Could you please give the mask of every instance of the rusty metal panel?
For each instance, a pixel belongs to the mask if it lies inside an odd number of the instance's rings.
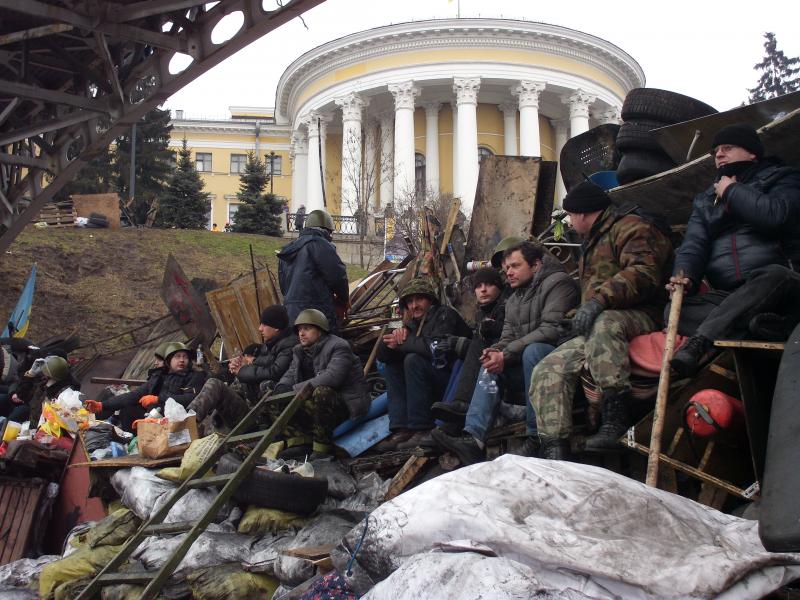
[[[44,480],[38,478],[34,479],[22,480],[7,478],[0,478],[0,564],[6,564],[25,557],[28,551],[38,509],[46,484]]]
[[[505,237],[514,235],[526,238],[529,234],[533,223],[542,162],[539,157],[487,156],[481,159],[476,195],[470,225],[466,251],[466,260],[487,260],[496,244]]]
[[[215,325],[203,298],[192,285],[173,255],[171,253],[167,260],[160,294],[170,312],[175,318],[188,338],[198,340],[205,348],[209,348],[215,336]]]

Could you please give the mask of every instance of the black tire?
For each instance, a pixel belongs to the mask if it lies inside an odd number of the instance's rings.
[[[662,172],[675,167],[675,163],[669,156],[662,152],[652,152],[639,151],[623,154],[617,169],[617,179],[621,186]]]
[[[301,514],[308,514],[313,512],[326,497],[328,484],[327,478],[310,478],[294,475],[268,471],[261,469],[254,469],[247,479],[241,483],[233,497],[239,502],[269,508],[273,508]],[[227,474],[235,472],[239,467],[242,461],[232,454],[225,454],[220,458],[216,470],[216,474]]]
[[[665,126],[665,124],[660,122],[647,120],[624,122],[619,131],[616,141],[616,147],[622,153],[641,150],[662,152],[662,148],[650,131]]]
[[[653,88],[635,88],[628,93],[621,109],[621,114],[623,121],[650,120],[660,121],[666,124],[670,124],[690,120],[718,112],[713,107],[693,98],[672,92]]]

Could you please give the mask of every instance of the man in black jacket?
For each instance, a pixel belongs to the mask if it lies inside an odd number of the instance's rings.
[[[378,451],[389,451],[400,448],[412,448],[418,445],[435,445],[429,434],[434,425],[431,413],[431,405],[442,398],[450,378],[455,356],[450,347],[446,353],[438,348],[440,342],[450,336],[467,338],[472,335],[469,327],[454,309],[441,305],[433,285],[427,279],[419,277],[409,282],[400,294],[400,307],[403,312],[404,325],[384,337],[378,351],[377,358],[386,364],[385,375],[389,403],[388,410],[392,435],[377,446]]]
[[[800,319],[800,277],[795,272],[800,262],[800,170],[782,166],[776,158],[764,158],[764,149],[756,131],[745,123],[723,127],[712,140],[712,152],[718,172],[716,183],[695,198],[685,237],[677,253],[673,275],[667,287],[671,293],[681,271],[688,296],[684,301],[679,332],[691,336],[673,357],[670,365],[682,376],[692,376],[716,339],[753,336],[771,339],[785,339]],[[704,276],[714,291],[696,296]]]
[[[290,322],[294,322],[300,312],[308,308],[320,310],[326,317],[332,330],[336,330],[338,325],[337,317],[343,317],[349,302],[349,288],[345,265],[338,256],[331,235],[334,228],[332,217],[325,210],[313,210],[305,220],[305,225],[298,238],[287,245],[278,253],[279,263],[279,282]]]
[[[284,306],[272,304],[261,312],[259,331],[264,343],[250,359],[245,355],[233,358],[229,365],[229,371],[235,378],[231,385],[227,385],[219,378],[210,378],[187,408],[195,411],[198,422],[202,422],[216,410],[227,428],[233,428],[248,412],[270,385],[274,386],[286,372],[291,364],[293,347],[299,342],[297,336],[289,326],[288,315]]]

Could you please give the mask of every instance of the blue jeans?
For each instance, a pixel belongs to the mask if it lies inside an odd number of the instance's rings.
[[[408,354],[400,361],[386,364],[384,374],[387,386],[388,403],[388,412],[390,420],[390,429],[394,430],[406,428],[414,430],[430,430],[435,426],[430,411],[431,404],[442,399],[451,375],[450,365],[442,369],[435,369],[431,363],[431,359],[417,354]]]
[[[517,365],[507,366],[502,374],[492,376],[508,398],[510,390],[522,391],[526,401],[526,435],[534,437],[538,435],[535,412],[532,405],[527,399],[533,370],[538,363],[553,350],[554,346],[543,343],[532,343],[527,346],[523,352],[521,364]],[[466,417],[465,431],[480,441],[484,441],[489,430],[494,422],[500,401],[500,394],[491,394],[476,384]]]

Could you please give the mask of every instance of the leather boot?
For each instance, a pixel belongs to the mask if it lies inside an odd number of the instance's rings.
[[[541,457],[545,459],[554,460],[560,460],[564,461],[569,459],[570,453],[570,446],[569,439],[563,438],[555,438],[543,435],[540,434],[541,444]]]
[[[701,335],[696,335],[689,338],[678,350],[674,355],[670,362],[671,366],[679,376],[686,378],[693,377],[699,369],[701,361],[712,347],[712,341]]]
[[[602,423],[597,433],[586,439],[585,450],[591,452],[619,449],[618,439],[628,428],[627,394],[610,394],[604,400],[601,416]]]

